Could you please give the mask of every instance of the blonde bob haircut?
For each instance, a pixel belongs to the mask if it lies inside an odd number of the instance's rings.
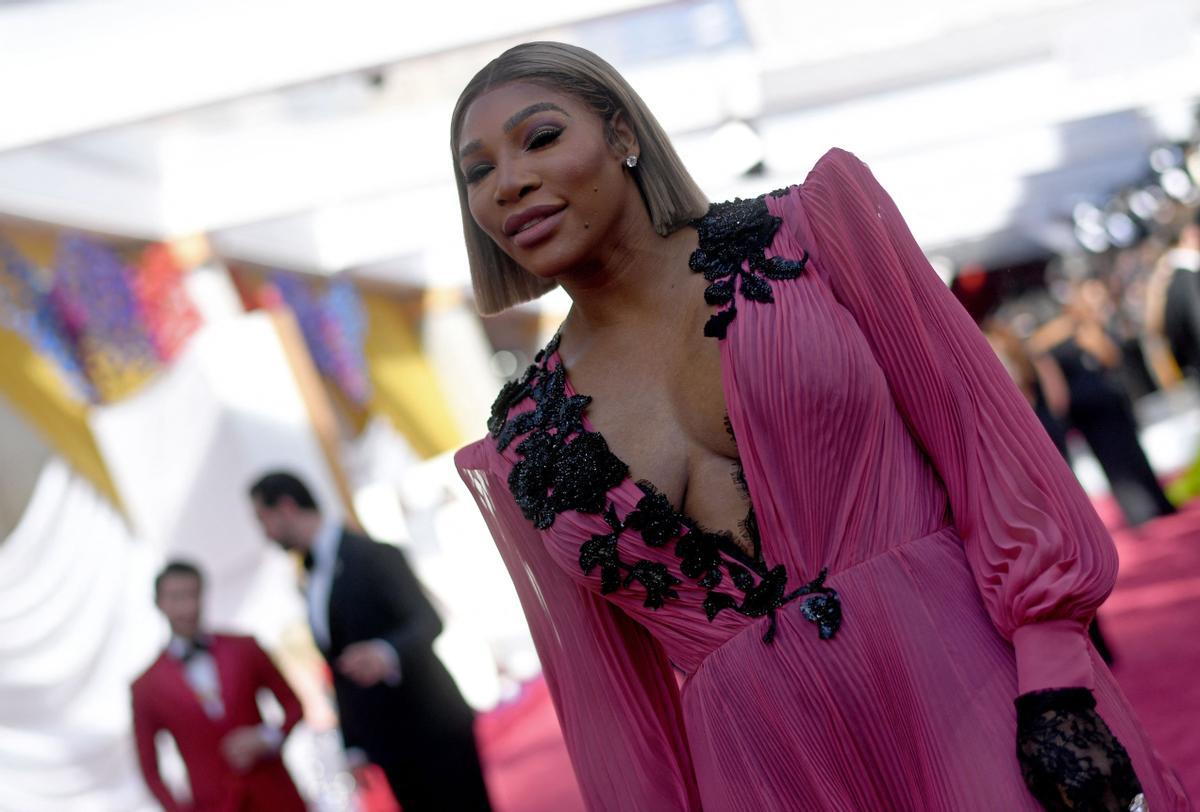
[[[475,222],[469,210],[465,179],[459,167],[458,152],[463,119],[472,102],[491,89],[516,81],[532,83],[575,97],[592,109],[604,123],[606,139],[617,149],[614,118],[619,112],[636,136],[639,147],[637,168],[631,170],[656,232],[664,237],[707,213],[709,203],[684,166],[660,124],[625,79],[607,62],[586,49],[558,42],[543,41],[520,44],[504,52],[476,74],[461,93],[452,115],[450,144],[469,264],[478,311],[487,316],[512,306],[539,297],[556,285],[530,274],[505,254]]]

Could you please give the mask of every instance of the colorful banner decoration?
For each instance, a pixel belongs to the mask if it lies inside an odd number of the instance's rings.
[[[363,348],[366,331],[366,318],[358,291],[350,281],[338,279],[330,282],[324,291],[319,291],[312,282],[296,274],[277,272],[270,279],[286,304],[293,312],[299,324],[309,351],[318,370],[334,382],[350,401],[359,406],[364,406],[371,400],[371,387]]]
[[[51,296],[49,275],[27,260],[14,245],[0,237],[0,359],[0,395],[38,431],[73,468],[83,474],[119,509],[121,503],[87,422],[87,410],[95,394]]]
[[[53,361],[69,390],[78,400],[91,401],[95,399],[95,391],[87,376],[67,326],[52,294],[52,283],[48,275],[37,268],[24,257],[14,245],[0,236],[0,326],[19,334],[38,352]]]
[[[159,360],[165,362],[173,360],[202,323],[200,315],[186,291],[182,271],[168,247],[162,244],[152,244],[143,252],[132,276],[132,287],[141,318]]]
[[[118,256],[95,241],[81,235],[69,235],[60,240],[56,254],[56,270],[51,295],[100,400],[107,402],[121,398],[137,389],[159,369],[159,358],[144,322],[128,268]]]

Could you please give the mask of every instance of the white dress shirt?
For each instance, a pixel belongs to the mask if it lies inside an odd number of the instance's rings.
[[[181,661],[186,681],[199,701],[206,714],[214,720],[225,716],[219,675],[215,661],[210,651],[202,648],[192,653],[194,645],[191,641],[173,635],[168,645],[168,654]]]
[[[334,577],[341,537],[342,528],[339,522],[326,518],[322,522],[313,540],[311,551],[314,565],[308,574],[307,595],[308,612],[313,635],[319,646],[324,649],[329,649],[331,645],[329,622],[329,605],[332,583]]]

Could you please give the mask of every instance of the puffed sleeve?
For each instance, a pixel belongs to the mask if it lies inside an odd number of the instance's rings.
[[[1085,628],[1114,585],[1117,567],[1115,546],[1082,489],[971,318],[932,269],[893,202],[861,161],[847,151],[833,150],[825,155],[789,200],[812,233],[814,265],[867,338],[906,424],[944,481],[957,528],[984,604],[999,631],[1015,645],[1020,692],[1063,687],[1093,687],[1094,678]]]
[[[550,558],[540,535],[521,513],[501,475],[490,469],[504,462],[479,443],[459,451],[455,463],[482,512],[512,578],[530,628],[584,799],[591,810],[698,810],[700,806],[684,732],[677,685],[660,645],[642,628],[602,598],[575,584]]]

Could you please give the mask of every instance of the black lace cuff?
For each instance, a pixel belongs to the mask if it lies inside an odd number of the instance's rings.
[[[1017,710],[1019,725],[1029,722],[1048,711],[1079,711],[1095,710],[1096,700],[1091,691],[1085,688],[1066,688],[1064,689],[1049,689],[1031,692],[1018,696],[1014,703]]]
[[[1025,782],[1033,795],[1050,812],[1107,810],[1126,812],[1142,792],[1127,752],[1095,710],[1095,697],[1085,688],[1067,688],[1033,692],[1017,697],[1017,756]]]

